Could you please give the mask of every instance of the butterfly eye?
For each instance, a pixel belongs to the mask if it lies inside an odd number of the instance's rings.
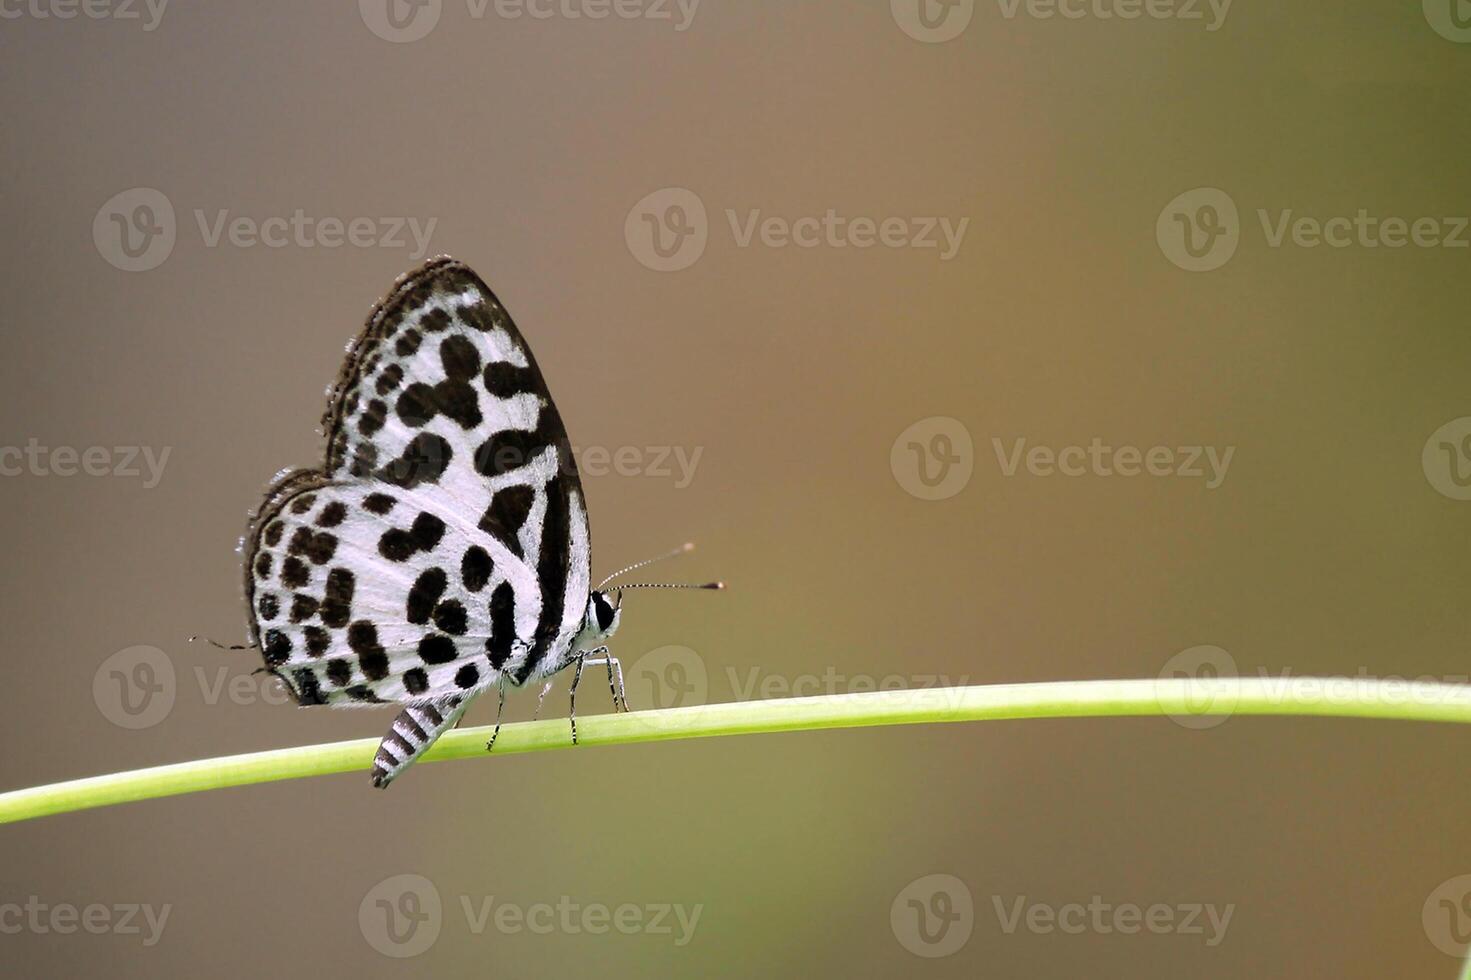
[[[598,629],[605,632],[612,624],[614,617],[614,611],[602,593],[593,593],[593,603]]]

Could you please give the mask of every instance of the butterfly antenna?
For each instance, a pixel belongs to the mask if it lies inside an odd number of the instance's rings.
[[[686,554],[694,550],[695,546],[692,542],[687,542],[679,547],[663,554],[634,563],[606,577],[596,588],[600,590],[609,582],[618,577],[632,571],[666,559]]]
[[[235,651],[242,650],[252,650],[256,648],[253,644],[231,645],[224,645],[212,639],[198,635],[192,635],[187,639],[191,642],[196,642],[202,640],[218,649]]]
[[[620,592],[635,589],[684,589],[707,590],[722,590],[726,587],[724,581],[716,581],[705,583],[640,583],[624,584],[615,586],[615,591]]]

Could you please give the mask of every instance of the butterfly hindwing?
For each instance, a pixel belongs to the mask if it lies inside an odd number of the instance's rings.
[[[373,313],[349,352],[324,418],[329,443],[323,469],[292,472],[272,486],[246,537],[246,574],[252,633],[269,667],[287,682],[300,703],[403,702],[440,705],[446,697],[468,700],[503,677],[517,685],[561,667],[581,622],[590,584],[587,514],[566,431],[530,350],[501,304],[480,279],[462,263],[441,257],[402,279]]]
[[[464,524],[453,510],[436,510],[417,493],[350,482],[323,481],[305,474],[289,476],[262,512],[251,553],[251,603],[265,664],[289,684],[301,703],[418,701],[453,692],[478,692],[497,680],[502,670],[517,670],[529,654],[538,620],[539,598],[535,575],[500,541]]]

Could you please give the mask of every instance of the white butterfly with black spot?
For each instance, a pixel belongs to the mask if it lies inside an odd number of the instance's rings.
[[[288,471],[273,484],[247,531],[245,576],[252,642],[301,705],[406,703],[379,747],[372,769],[374,785],[385,786],[459,720],[472,699],[488,688],[537,682],[602,648],[619,624],[619,597],[591,588],[588,520],[581,485],[563,423],[530,350],[492,291],[464,264],[441,256],[401,279],[370,315],[362,334],[352,343],[323,420],[329,445],[323,469]],[[606,658],[611,679],[617,661]]]

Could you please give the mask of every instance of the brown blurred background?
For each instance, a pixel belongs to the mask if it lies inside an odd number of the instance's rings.
[[[3,789],[205,756],[382,734],[388,714],[293,709],[248,677],[255,656],[186,644],[188,633],[243,637],[237,538],[273,471],[319,461],[322,393],[369,305],[421,257],[394,217],[434,223],[427,249],[467,259],[498,291],[536,350],[578,447],[638,448],[627,473],[587,474],[598,574],[693,537],[700,552],[662,575],[726,578],[728,593],[632,599],[617,643],[636,706],[668,696],[651,677],[681,676],[714,702],[804,683],[842,691],[885,676],[977,683],[1158,676],[1182,650],[1215,644],[1245,673],[1466,677],[1469,502],[1421,453],[1439,427],[1471,414],[1468,248],[1271,245],[1280,216],[1433,218],[1446,236],[1471,208],[1466,182],[1471,33],[1433,2],[1192,5],[1167,18],[1050,17],[1001,3],[698,3],[559,1],[546,18],[465,3],[205,3],[59,19],[65,4],[28,0],[0,21],[0,97],[5,133],[0,249],[0,443],[36,456],[0,480],[5,648]],[[1199,731],[1162,719],[998,723],[738,738],[417,766],[385,794],[359,773],[142,803],[0,828],[0,904],[168,906],[162,933],[60,934],[0,913],[0,973],[23,977],[376,976],[403,969],[513,976],[1453,976],[1471,855],[1466,730],[1404,723],[1236,718]],[[1096,436],[1112,446],[1235,447],[1225,478],[1004,475],[994,445],[1087,446]],[[942,248],[739,243],[753,212],[790,221],[828,212],[844,218],[969,220],[953,257]],[[1063,906],[1230,907],[1228,928],[1158,934],[1006,928],[1015,908]],[[700,907],[692,935],[659,933],[497,927],[493,909]],[[1215,212],[1236,252],[1212,271],[1187,271],[1167,229],[1210,220],[1193,188],[1218,188],[1240,214]],[[229,232],[300,212],[308,221],[364,219],[358,243],[329,247],[331,222],[275,248]],[[650,223],[695,229],[673,272],[651,270]],[[115,682],[150,679],[165,689],[142,717]],[[655,464],[658,448],[701,454],[688,482]],[[911,440],[953,494],[927,500]],[[937,415],[961,442],[900,434]],[[400,902],[397,875],[419,875],[434,890]],[[439,916],[387,936],[389,911]],[[565,677],[547,710],[565,711]]]

